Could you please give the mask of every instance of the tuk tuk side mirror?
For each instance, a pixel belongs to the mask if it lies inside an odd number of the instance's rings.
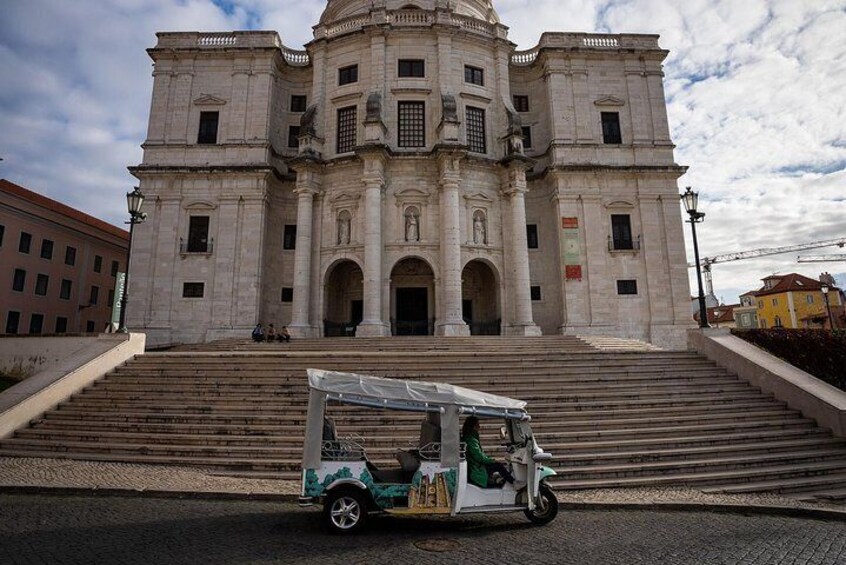
[[[500,427],[500,439],[504,440],[507,439],[508,435],[507,427],[504,425]]]

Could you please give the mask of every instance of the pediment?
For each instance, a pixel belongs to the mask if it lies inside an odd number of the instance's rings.
[[[360,195],[347,192],[342,192],[330,198],[330,203],[335,204],[354,203],[360,199]]]
[[[492,201],[494,200],[485,194],[480,192],[475,192],[477,193],[468,194],[464,196],[465,200],[472,201],[494,202]]]
[[[620,199],[605,203],[605,208],[634,208],[635,204],[632,202]]]
[[[202,210],[213,210],[217,208],[217,207],[214,203],[206,201],[201,201],[193,201],[185,205],[184,208],[187,210],[201,211]]]
[[[612,96],[607,96],[602,98],[601,98],[594,101],[594,104],[598,106],[625,106],[625,101],[616,97]]]
[[[193,101],[194,105],[205,106],[216,106],[223,105],[227,102],[222,99],[212,95],[206,94],[202,94]]]
[[[430,196],[430,192],[416,188],[407,188],[394,194],[398,198],[427,198]]]

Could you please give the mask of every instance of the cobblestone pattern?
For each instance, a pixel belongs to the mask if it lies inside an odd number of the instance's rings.
[[[65,497],[0,495],[0,563],[19,564],[62,563],[148,564],[153,563],[227,564],[272,563],[455,563],[486,564],[521,563],[661,565],[686,564],[769,564],[826,565],[846,562],[846,530],[841,522],[704,512],[599,511],[565,511],[548,527],[532,527],[521,514],[479,515],[467,518],[374,518],[367,533],[352,537],[331,536],[321,530],[318,511],[298,509],[295,505],[253,501],[211,501],[105,497]],[[443,553],[424,551],[416,546],[447,548]],[[444,539],[453,543],[431,543]]]
[[[115,489],[135,491],[181,492],[244,495],[299,495],[300,482],[264,479],[252,479],[215,475],[201,469],[171,466],[139,465],[121,463],[29,458],[0,458],[0,487],[32,487],[90,489]],[[561,502],[598,503],[681,503],[720,504],[834,509],[843,510],[843,505],[823,502],[805,502],[772,493],[748,494],[710,494],[687,488],[667,488],[657,489],[638,488],[634,489],[598,489],[578,491],[563,491],[556,493]]]

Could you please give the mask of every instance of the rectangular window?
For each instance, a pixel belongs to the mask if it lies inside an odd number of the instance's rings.
[[[536,224],[530,224],[526,226],[527,228],[527,247],[530,249],[537,249],[539,246],[538,232]]]
[[[300,126],[289,126],[288,131],[288,148],[298,148],[299,144]]]
[[[199,144],[216,144],[217,140],[219,117],[219,112],[215,111],[205,111],[200,113],[200,118],[197,142]]]
[[[425,76],[425,65],[424,60],[412,59],[400,59],[398,62],[398,76],[402,78],[409,77],[421,78]]]
[[[20,232],[19,248],[19,252],[22,253],[29,254],[30,252],[31,242],[32,238],[31,234],[24,232]]]
[[[42,296],[46,296],[48,287],[49,279],[48,275],[44,274],[38,274],[37,277],[35,287],[35,295]]]
[[[99,293],[99,287],[95,285],[92,285],[90,290],[89,305],[95,305],[98,303]]]
[[[43,329],[44,314],[32,314],[31,316],[29,330],[29,334],[41,334]]]
[[[297,226],[295,225],[284,225],[283,246],[283,250],[293,250],[296,248]]]
[[[618,250],[630,250],[634,248],[633,243],[631,227],[630,215],[626,214],[611,214],[612,231],[613,249]]]
[[[189,219],[189,225],[188,238],[186,250],[189,253],[204,253],[208,252],[209,220],[209,216],[191,216]]]
[[[102,269],[102,263],[103,259],[102,256],[96,255],[95,254],[94,262],[93,271],[97,273],[101,273]]]
[[[67,327],[68,319],[65,317],[57,317],[55,325],[55,332],[53,333],[59,334],[63,334],[67,332]]]
[[[25,286],[26,276],[26,271],[22,269],[15,269],[14,274],[12,291],[23,292]]]
[[[120,267],[119,266],[119,261],[115,260],[114,259],[111,263],[111,268],[110,273],[112,277],[116,277]]]
[[[619,116],[619,113],[615,112],[602,112],[601,116],[603,139],[603,143],[608,144],[622,144]]]
[[[637,295],[637,280],[617,280],[617,291],[618,295]]]
[[[528,149],[532,148],[532,143],[531,126],[523,126],[522,128],[523,144],[524,148]]]
[[[54,242],[52,240],[44,239],[43,238],[40,253],[40,257],[46,259],[51,260],[53,255]]]
[[[773,298],[772,301],[772,305],[774,306],[778,306],[778,300],[777,298]]]
[[[8,334],[17,334],[19,329],[20,317],[20,312],[16,311],[9,311],[7,315],[5,333]]]
[[[194,282],[187,282],[183,284],[183,298],[202,298],[204,295],[204,283]]]
[[[531,300],[534,301],[540,301],[541,299],[541,287],[539,286],[530,286],[530,292]]]
[[[466,107],[467,137],[467,144],[470,151],[478,153],[486,153],[486,143],[485,110],[480,108],[470,107]]]
[[[291,95],[290,104],[290,111],[300,113],[305,112],[307,108],[307,99],[306,95]]]
[[[353,151],[356,145],[356,130],[357,106],[352,106],[343,108],[337,110],[337,136],[336,153],[345,153]]]
[[[484,85],[484,73],[483,69],[476,67],[465,65],[464,70],[464,79],[466,83],[482,86]]]
[[[806,300],[807,304],[813,304],[814,302],[814,296],[810,294],[806,295]]]
[[[86,332],[89,333],[94,333],[95,331],[95,322],[90,320],[86,322]]]
[[[286,303],[293,302],[293,288],[289,287],[283,287],[281,294],[281,302]]]
[[[514,105],[517,112],[529,112],[529,97],[526,95],[513,95],[513,101]]]
[[[398,147],[425,147],[425,106],[424,102],[398,102]]]
[[[65,256],[65,264],[71,266],[75,266],[76,255],[77,249],[71,246],[67,246]]]
[[[763,309],[763,301],[759,301],[761,300],[757,301],[757,308],[759,309]]]
[[[0,225],[0,247],[2,247],[4,239],[5,231],[5,226],[1,224]]]
[[[60,287],[60,292],[59,299],[69,300],[71,296],[72,286],[72,281],[67,279],[62,279]]]
[[[351,65],[345,67],[339,68],[338,75],[338,82],[339,86],[358,82],[358,65]]]

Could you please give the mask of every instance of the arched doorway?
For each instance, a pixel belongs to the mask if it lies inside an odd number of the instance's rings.
[[[424,261],[418,258],[406,258],[396,264],[391,273],[391,323],[392,335],[433,335],[434,325],[434,274],[430,266]]]
[[[355,262],[348,260],[343,260],[331,267],[325,283],[325,312],[323,324],[324,328],[324,337],[354,336],[357,325],[362,321],[363,313],[363,274],[361,269]]]
[[[479,260],[473,260],[466,265],[462,273],[462,313],[464,321],[469,326],[471,335],[500,335],[501,317],[499,313],[498,286],[495,274],[489,265]]]

